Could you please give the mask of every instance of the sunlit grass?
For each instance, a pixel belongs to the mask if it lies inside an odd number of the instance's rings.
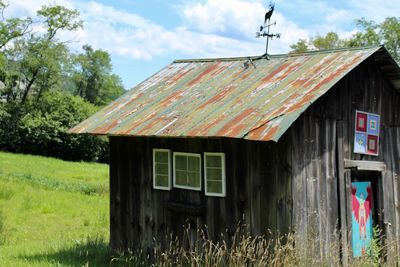
[[[43,177],[52,178],[60,182],[72,182],[77,183],[81,182],[94,185],[101,185],[108,184],[108,165],[104,164],[94,163],[68,162],[52,158],[37,156],[16,154],[0,152],[0,175],[5,176],[12,174],[13,175],[30,175],[33,177]]]
[[[88,163],[72,163],[50,158],[6,153],[0,153],[0,266],[79,266],[87,264],[91,266],[107,265],[110,261],[108,252],[109,226],[108,165]]]

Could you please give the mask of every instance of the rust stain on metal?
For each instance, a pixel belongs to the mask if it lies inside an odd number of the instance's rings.
[[[157,118],[154,120],[150,121],[150,123],[148,124],[142,129],[138,131],[138,135],[142,135],[146,133],[148,130],[152,129],[152,127],[158,124],[163,122],[164,120],[161,118]]]
[[[210,123],[206,123],[205,125],[201,125],[189,131],[188,134],[190,136],[205,136],[208,134],[209,130],[218,125],[221,121],[225,119],[226,117],[225,115],[221,115],[221,116],[215,119]]]
[[[176,75],[172,77],[171,81],[167,82],[170,84],[172,84],[178,82],[179,80],[183,78],[187,75],[192,71],[192,69],[188,69],[180,72]]]
[[[300,65],[301,67],[301,64],[292,64],[294,65],[290,65],[281,76],[280,74],[278,78],[277,76],[276,82],[280,82],[285,79],[288,75],[293,73],[295,69],[296,70]]]
[[[348,70],[349,67],[355,64],[355,62],[359,61],[359,60],[361,57],[361,55],[357,55],[351,62],[341,65],[336,71],[333,72],[325,78],[313,88],[313,91],[316,90],[320,89],[322,86],[330,82],[347,70]]]
[[[293,105],[289,107],[286,111],[287,113],[296,111],[300,109],[306,104],[312,101],[315,97],[315,96],[311,94],[306,94],[308,95],[305,95],[297,102]]]
[[[129,127],[125,130],[120,133],[127,134],[128,134],[133,131],[141,125],[143,124],[143,121],[141,120],[136,120],[136,121],[129,125]],[[145,118],[145,121],[149,121],[155,117],[156,117],[157,114],[155,113],[153,113],[151,114]]]
[[[340,54],[333,54],[329,56],[322,61],[317,64],[315,68],[311,69],[310,70],[307,74],[308,78],[308,80],[305,84],[304,82],[304,87],[308,87],[315,83],[315,78],[316,80],[317,76],[323,74],[322,72],[330,67],[331,64],[335,62],[334,61],[340,58]],[[311,72],[312,70],[312,74]]]
[[[265,140],[267,141],[273,139],[274,136],[278,130],[279,127],[277,126],[271,127],[273,128],[268,129],[268,124],[264,126],[254,130],[248,135],[248,139],[253,140]]]
[[[212,97],[204,103],[197,108],[198,110],[202,109],[211,104],[219,102],[225,97],[232,91],[234,90],[234,86],[231,85],[226,88],[225,88],[214,96]]]
[[[256,110],[253,108],[249,108],[245,110],[237,116],[227,123],[217,132],[217,136],[225,136],[223,135],[231,136],[230,133],[232,133],[232,128],[236,126],[237,124],[241,123],[243,119],[244,119]]]
[[[210,74],[215,70],[217,69],[220,63],[218,62],[210,66],[199,75],[193,79],[193,80],[188,83],[188,86],[192,86],[200,82],[203,78],[209,74]]]
[[[287,63],[283,64],[263,78],[262,81],[264,83],[268,82],[273,78],[279,73],[283,70],[287,68],[290,64],[291,63]]]
[[[160,102],[159,105],[162,106],[166,107],[172,104],[173,103],[177,102],[180,98],[182,98],[183,91],[179,90],[172,93],[165,99]]]
[[[110,131],[112,129],[116,126],[117,126],[119,122],[115,120],[114,121],[110,121],[112,122],[108,124],[102,124],[104,125],[97,128],[92,132],[95,134],[99,134]]]
[[[212,75],[216,75],[214,76],[218,75],[227,69],[227,65],[223,64],[225,65],[221,65],[216,69],[217,70],[213,72]]]
[[[110,135],[145,136],[231,137],[265,141],[272,140],[276,141],[307,108],[349,72],[369,57],[382,49],[381,46],[361,49],[348,49],[291,55],[272,56],[268,59],[256,56],[252,59],[256,67],[243,68],[248,58],[176,61],[167,66],[154,75],[138,85],[122,97],[69,131],[75,133],[86,133]]]

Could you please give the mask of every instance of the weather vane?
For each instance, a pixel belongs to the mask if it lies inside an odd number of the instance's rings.
[[[262,26],[260,26],[260,30],[257,32],[256,33],[256,38],[265,37],[267,38],[266,43],[266,55],[268,55],[268,53],[269,39],[273,40],[273,37],[280,38],[281,34],[280,33],[272,34],[270,32],[270,28],[272,25],[276,25],[276,22],[271,23],[271,17],[273,13],[274,9],[274,5],[272,2],[269,6],[269,10],[265,15],[264,25]]]

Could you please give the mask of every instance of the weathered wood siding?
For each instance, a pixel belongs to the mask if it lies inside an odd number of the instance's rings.
[[[154,238],[161,242],[167,232],[172,231],[179,234],[183,232],[183,227],[189,223],[193,226],[201,227],[207,224],[207,232],[210,238],[217,239],[223,234],[233,234],[239,222],[247,224],[250,228],[253,234],[265,234],[267,229],[271,229],[275,233],[287,233],[291,226],[292,210],[290,157],[285,157],[292,154],[272,143],[262,143],[233,139],[140,138],[110,137],[111,155],[110,170],[111,182],[111,246],[115,248],[141,245],[147,248],[151,246]],[[204,188],[201,192],[175,188],[170,191],[156,190],[152,188],[152,148],[166,148],[172,151],[197,153],[210,152],[224,152],[226,159],[226,197],[212,197],[204,195]],[[202,181],[204,187],[204,177]]]
[[[185,224],[198,227],[206,225],[209,238],[217,239],[223,234],[231,234],[240,221],[247,224],[253,234],[264,234],[268,228],[276,235],[296,231],[302,237],[313,236],[317,237],[315,253],[324,256],[334,244],[339,245],[337,230],[341,229],[350,230],[349,211],[350,170],[344,168],[344,159],[383,161],[388,167],[382,175],[382,202],[384,231],[390,241],[399,236],[400,210],[398,196],[399,189],[398,175],[400,168],[400,100],[397,92],[371,58],[359,66],[338,83],[325,95],[304,112],[278,142],[255,142],[238,139],[216,138],[201,139],[187,138],[110,137],[111,201],[111,244],[113,248],[134,246],[151,247],[154,239],[161,242],[169,230],[180,234]],[[174,151],[198,153],[209,152],[224,152],[226,156],[226,198],[204,196],[204,191],[199,192],[174,188],[170,191],[154,190],[152,186],[152,148],[166,148]],[[352,153],[355,113],[355,109],[381,114],[381,131],[379,157],[361,155]],[[346,234],[341,241],[350,242]]]
[[[399,209],[398,196],[399,188],[397,177],[400,170],[400,95],[384,75],[372,58],[355,69],[337,84],[329,92],[310,107],[292,126],[290,131],[285,134],[292,136],[292,162],[293,178],[292,182],[293,192],[293,228],[303,237],[311,234],[319,236],[320,250],[321,255],[327,253],[331,242],[336,242],[336,230],[341,229],[348,232],[348,236],[343,236],[344,243],[350,245],[351,217],[349,208],[350,202],[350,186],[351,180],[350,169],[344,169],[343,159],[370,161],[380,161],[385,163],[387,167],[381,178],[382,192],[381,208],[384,212],[381,216],[383,228],[389,242],[399,237]],[[381,118],[379,157],[352,153],[354,136],[355,110],[360,110],[380,114]]]

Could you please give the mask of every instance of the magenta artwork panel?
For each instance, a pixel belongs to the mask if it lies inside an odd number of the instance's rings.
[[[366,132],[367,128],[367,119],[368,117],[366,113],[357,112],[356,119],[356,130],[360,132]]]
[[[355,122],[355,127],[354,140],[353,147],[354,147],[353,151],[354,153],[370,155],[378,156],[379,152],[379,143],[380,121],[380,116],[376,114],[360,111],[356,111]]]
[[[368,254],[369,247],[373,238],[373,228],[372,213],[373,209],[372,202],[372,191],[371,182],[352,182],[352,241],[353,257],[359,257]]]

